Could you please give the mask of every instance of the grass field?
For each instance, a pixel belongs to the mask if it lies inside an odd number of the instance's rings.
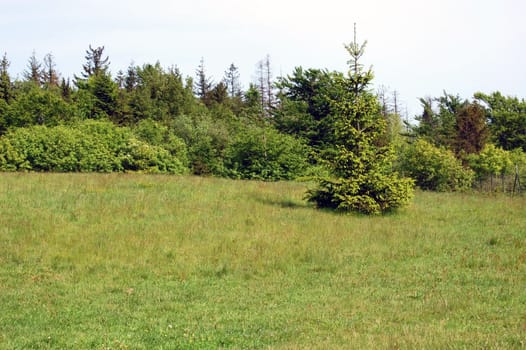
[[[207,178],[140,175],[47,174],[0,174],[0,349],[359,349],[526,349],[526,198],[491,195],[418,193],[410,208],[381,217],[342,215],[313,209],[302,200],[307,184],[246,182]]]

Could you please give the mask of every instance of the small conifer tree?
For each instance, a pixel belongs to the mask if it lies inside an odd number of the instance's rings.
[[[356,30],[354,42],[345,46],[351,57],[349,62],[350,68],[348,75],[340,78],[338,82],[340,93],[337,99],[332,101],[332,107],[335,123],[334,127],[337,152],[330,162],[332,169],[332,176],[318,179],[318,187],[307,192],[307,199],[321,208],[331,208],[344,211],[353,211],[368,214],[379,214],[405,205],[412,198],[414,182],[410,179],[400,178],[392,169],[394,153],[392,145],[381,142],[386,126],[385,120],[382,116],[379,102],[376,97],[368,88],[374,76],[371,69],[365,71],[359,61],[364,52],[366,42],[360,45],[356,41]]]

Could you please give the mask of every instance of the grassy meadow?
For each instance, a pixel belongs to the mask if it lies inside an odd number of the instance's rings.
[[[526,198],[498,195],[417,193],[412,205],[396,213],[379,217],[338,214],[316,210],[302,200],[307,184],[290,182],[268,183],[207,178],[124,174],[42,174],[0,173],[0,349],[451,349],[526,349]]]

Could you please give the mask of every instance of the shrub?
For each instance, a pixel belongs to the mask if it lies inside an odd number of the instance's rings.
[[[282,134],[272,128],[264,128],[253,126],[239,133],[235,139],[227,148],[225,152],[225,175],[233,178],[271,180],[272,181],[294,179],[305,174],[308,164],[307,158],[308,154],[306,146],[292,136]]]
[[[151,145],[161,147],[168,151],[170,155],[178,159],[183,166],[188,167],[189,163],[187,146],[182,138],[178,137],[165,126],[151,119],[144,119],[139,122],[133,131],[139,140],[146,142]]]
[[[197,175],[221,175],[224,173],[223,164],[223,159],[225,150],[233,133],[233,126],[220,119],[212,121],[210,115],[202,114],[203,115],[183,116],[178,116],[174,123],[173,130],[174,134],[185,142],[188,148],[188,158],[189,166],[192,172]]]
[[[124,150],[124,155],[122,158],[122,163],[125,170],[155,173],[175,173],[180,174],[185,173],[187,169],[180,160],[173,156],[165,149],[158,146],[154,146],[142,141],[131,138],[129,141]]]
[[[8,171],[25,170],[30,169],[30,165],[25,158],[11,143],[9,139],[5,138],[0,138],[0,171]]]
[[[4,117],[8,126],[13,127],[24,127],[34,125],[42,125],[53,126],[65,123],[73,122],[77,117],[78,112],[75,106],[65,101],[56,89],[42,89],[31,83],[20,86],[21,91],[6,110]]]
[[[463,167],[461,161],[457,159],[452,152],[444,148],[437,147],[424,140],[420,139],[413,144],[406,146],[401,153],[399,163],[402,172],[414,179],[417,186],[424,190],[443,191],[465,191],[470,189],[472,185],[474,177],[473,170]]]
[[[68,172],[101,172],[124,171],[139,171],[177,173],[185,173],[185,168],[181,161],[172,155],[162,147],[150,145],[137,139],[129,129],[117,127],[110,122],[92,121],[86,121],[70,126],[58,126],[50,128],[45,126],[36,126],[14,129],[3,135],[0,141],[0,170],[22,170]]]
[[[508,151],[496,146],[492,144],[487,144],[479,154],[471,154],[466,158],[470,166],[475,172],[479,185],[479,189],[488,189],[492,191],[502,189],[502,191],[510,190],[519,190],[515,188],[517,179],[516,178],[517,175],[523,177],[526,170],[526,155],[520,148],[513,151]],[[495,178],[500,177],[500,186],[496,186]]]
[[[360,178],[336,178],[330,179],[326,178],[319,181],[317,189],[307,191],[307,197],[310,202],[314,202],[318,207],[336,209],[342,211],[351,211],[366,214],[378,214],[391,211],[408,204],[413,196],[413,190],[414,184],[413,180],[406,178],[400,178],[397,173],[371,173]]]

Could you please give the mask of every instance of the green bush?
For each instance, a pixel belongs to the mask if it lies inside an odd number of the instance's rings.
[[[178,116],[173,125],[173,131],[176,137],[183,139],[188,148],[188,158],[189,166],[193,174],[200,175],[221,175],[224,173],[223,160],[225,150],[233,134],[233,130],[236,126],[232,122],[230,125],[227,121],[220,119],[212,120],[210,116],[205,114],[189,116]]]
[[[463,167],[461,161],[456,158],[452,152],[444,148],[437,147],[424,140],[420,139],[413,144],[406,146],[400,155],[399,164],[401,171],[415,180],[416,185],[425,190],[442,191],[465,191],[470,189],[473,183],[474,174],[471,169]]]
[[[58,126],[50,128],[45,126],[35,126],[24,128],[13,129],[0,138],[0,170],[23,170],[65,172],[102,172],[139,171],[177,173],[184,173],[186,168],[177,157],[172,156],[170,152],[159,146],[153,146],[136,139],[133,133],[127,128],[119,128],[109,122],[93,121],[86,121],[70,126]]]
[[[25,158],[11,143],[9,139],[2,137],[0,140],[0,171],[9,171],[26,170],[30,169],[30,165]]]
[[[371,173],[360,178],[336,178],[330,179],[326,178],[320,180],[316,189],[308,190],[307,195],[308,201],[314,203],[321,208],[328,208],[346,212],[351,211],[366,214],[378,214],[391,211],[408,204],[413,197],[414,180],[406,178],[400,178],[397,173]]]
[[[34,125],[41,125],[54,126],[59,124],[72,122],[77,118],[78,112],[76,106],[65,101],[56,89],[42,89],[31,83],[20,86],[21,91],[6,110],[5,115],[6,124],[10,127],[24,127]]]
[[[263,128],[254,126],[240,132],[235,139],[227,148],[225,152],[225,174],[230,177],[245,179],[258,179],[275,181],[278,180],[290,180],[304,175],[308,165],[308,152],[306,146],[292,136],[283,134],[272,128]]]
[[[162,124],[151,119],[144,119],[139,122],[133,130],[139,140],[149,143],[150,145],[162,147],[169,152],[172,156],[177,158],[186,168],[189,164],[188,154],[188,150],[184,140],[177,136],[166,126],[162,125]]]
[[[519,182],[525,183],[522,179],[525,175],[526,171],[526,154],[519,148],[512,151],[505,150],[492,144],[487,144],[479,154],[471,154],[466,158],[470,166],[475,172],[479,185],[479,189],[499,190],[506,191],[507,189],[512,190],[518,190],[515,186],[517,172],[520,177]],[[500,183],[497,187],[498,182],[496,178],[500,178]]]
[[[142,141],[131,138],[129,141],[124,150],[124,155],[122,158],[122,163],[125,170],[134,171],[153,173],[175,173],[180,174],[185,173],[187,169],[180,160],[170,154],[170,152],[163,148],[158,146],[154,146]]]

